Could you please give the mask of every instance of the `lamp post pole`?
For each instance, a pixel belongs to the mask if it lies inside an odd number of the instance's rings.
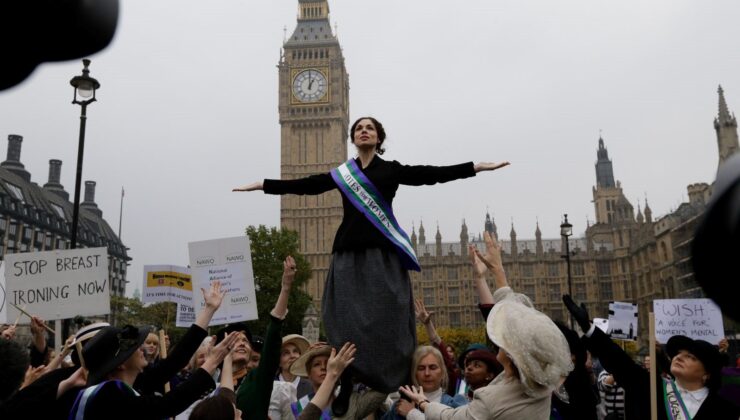
[[[89,104],[96,101],[95,92],[100,87],[100,83],[95,79],[89,76],[89,71],[90,59],[82,59],[83,65],[82,75],[76,76],[71,79],[70,82],[74,89],[72,104],[81,105],[80,125],[76,174],[71,237],[70,240],[70,249],[76,249],[77,245],[77,236],[79,221],[80,194],[83,162],[86,121],[86,109]],[[57,321],[56,330],[61,332],[65,338],[69,335],[70,323],[70,319],[65,319],[61,322]],[[61,342],[61,335],[57,341],[55,337],[55,345],[58,347]]]
[[[80,193],[81,185],[84,148],[86,121],[87,117],[86,112],[87,105],[95,101],[95,92],[100,86],[99,82],[95,79],[89,76],[89,68],[90,60],[83,58],[83,63],[84,67],[81,76],[76,76],[71,79],[70,83],[74,88],[73,104],[81,105],[80,125],[76,174],[71,239],[70,249],[75,249],[77,245],[77,236],[79,220]],[[78,101],[78,94],[80,98]]]
[[[564,239],[565,245],[565,254],[560,256],[566,260],[567,276],[568,294],[573,298],[572,289],[572,281],[571,274],[570,257],[569,242],[569,238],[572,234],[572,225],[568,222],[567,215],[568,214],[564,214],[564,221],[561,225],[561,235]],[[569,317],[570,323],[570,328],[573,329],[574,327],[574,321],[572,316]]]

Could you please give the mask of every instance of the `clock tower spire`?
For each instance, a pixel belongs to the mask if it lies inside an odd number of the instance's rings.
[[[347,135],[349,124],[349,81],[340,45],[332,29],[329,18],[329,5],[327,0],[298,0],[298,15],[296,27],[283,44],[283,54],[278,64],[279,78],[279,120],[281,127],[281,179],[294,179],[320,173],[326,173],[347,160]],[[306,290],[312,297],[316,306],[320,305],[323,288],[330,262],[333,240],[343,214],[340,192],[335,190],[318,196],[281,195],[281,227],[298,232],[301,253],[307,258],[312,267],[312,275]]]

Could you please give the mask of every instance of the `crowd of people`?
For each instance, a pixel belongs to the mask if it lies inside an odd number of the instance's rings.
[[[430,342],[417,346],[409,361],[409,376],[395,393],[379,391],[357,381],[349,385],[341,383],[342,374],[363,350],[349,341],[339,348],[323,342],[311,343],[299,334],[282,334],[281,323],[288,310],[288,296],[296,272],[293,258],[285,258],[281,290],[262,340],[243,323],[231,324],[208,336],[208,323],[225,298],[217,281],[204,294],[205,305],[194,323],[164,359],[149,343],[159,338],[146,329],[131,326],[117,327],[98,322],[84,327],[68,340],[59,355],[48,347],[42,319],[31,318],[32,343],[26,349],[16,342],[12,326],[4,328],[0,342],[0,358],[3,362],[0,391],[0,418],[89,419],[294,419],[363,418],[390,419],[650,419],[650,380],[657,382],[658,419],[739,419],[740,402],[720,393],[726,341],[719,347],[683,336],[673,336],[657,355],[660,374],[653,379],[644,365],[635,361],[590,321],[586,308],[564,295],[564,304],[578,324],[583,336],[536,310],[527,296],[511,290],[501,264],[500,247],[493,237],[486,235],[487,253],[469,248],[480,310],[489,341],[472,344],[458,355],[437,333],[431,314],[420,299],[415,302],[415,319],[426,328]],[[342,386],[350,386],[348,409],[339,416],[331,410]],[[496,289],[491,294],[485,276],[492,275]]]
[[[256,419],[474,419],[579,420],[650,419],[651,404],[657,406],[658,419],[740,419],[738,384],[723,387],[723,368],[730,363],[719,347],[683,336],[672,336],[651,363],[659,368],[654,377],[592,323],[585,306],[564,295],[563,302],[580,329],[580,333],[538,311],[529,297],[509,287],[497,239],[485,232],[485,253],[472,246],[468,248],[481,315],[488,341],[471,345],[459,352],[439,335],[423,300],[413,300],[408,271],[420,268],[405,233],[398,227],[390,205],[400,184],[421,185],[456,180],[507,166],[509,162],[454,165],[449,167],[409,166],[380,159],[386,134],[378,120],[363,117],[354,123],[350,131],[359,156],[329,173],[291,181],[267,180],[235,189],[239,191],[263,190],[273,194],[318,194],[337,188],[343,193],[344,218],[338,230],[322,306],[322,318],[327,340],[314,343],[297,334],[283,334],[282,324],[288,312],[289,296],[297,270],[293,257],[283,260],[281,291],[269,315],[268,328],[258,337],[244,322],[225,325],[209,336],[209,323],[225,297],[217,280],[203,294],[205,303],[192,326],[172,348],[162,345],[168,338],[134,326],[88,325],[69,337],[58,355],[48,348],[43,319],[31,318],[32,341],[28,349],[15,342],[13,325],[0,332],[0,419],[189,419],[193,420]],[[422,323],[431,342],[417,343],[416,322]],[[657,395],[650,397],[651,383],[656,383]],[[488,277],[493,277],[494,291],[489,290]]]

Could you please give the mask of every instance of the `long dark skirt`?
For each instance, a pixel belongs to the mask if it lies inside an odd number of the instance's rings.
[[[322,300],[322,318],[329,343],[338,348],[348,341],[357,345],[357,353],[351,367],[356,379],[375,390],[389,393],[397,390],[400,385],[409,383],[412,355],[417,345],[413,297],[408,272],[402,267],[398,256],[393,250],[371,249],[335,253],[330,267]]]

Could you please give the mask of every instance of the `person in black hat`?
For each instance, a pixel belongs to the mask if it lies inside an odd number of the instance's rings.
[[[694,340],[685,336],[672,336],[666,344],[666,354],[671,358],[670,373],[673,379],[666,379],[661,377],[653,378],[657,383],[658,397],[658,419],[667,419],[682,418],[695,420],[714,419],[720,420],[727,419],[737,420],[740,415],[740,409],[722,398],[718,393],[721,364],[719,350],[704,340]],[[625,408],[626,418],[650,418],[650,373],[635,362],[603,332],[591,324],[589,316],[584,304],[578,306],[569,295],[564,295],[563,300],[566,306],[585,334],[585,343],[593,355],[598,357],[605,369],[613,374],[614,378],[625,389]]]
[[[83,349],[82,358],[88,371],[86,382],[87,388],[78,392],[75,403],[70,412],[71,418],[92,419],[161,419],[177,415],[199,398],[213,389],[215,384],[211,375],[231,350],[236,338],[236,334],[231,334],[212,350],[203,365],[194,372],[189,379],[164,396],[143,396],[133,389],[136,378],[147,365],[142,346],[148,331],[128,325],[122,328],[108,327],[100,331]],[[79,385],[85,376],[81,376],[74,385]],[[74,389],[66,393],[78,391]]]

